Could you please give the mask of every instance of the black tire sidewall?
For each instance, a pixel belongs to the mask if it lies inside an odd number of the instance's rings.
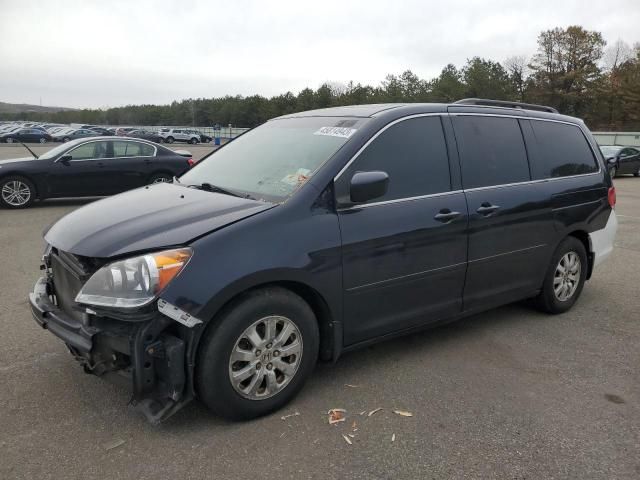
[[[24,177],[20,176],[8,176],[0,179],[0,192],[5,184],[10,181],[17,180],[27,185],[31,191],[31,195],[28,201],[24,205],[18,206],[11,205],[5,202],[0,193],[0,207],[6,209],[20,209],[29,207],[35,199],[37,194],[34,184],[28,179]]]
[[[583,243],[577,238],[571,236],[564,239],[557,248],[553,256],[548,270],[546,274],[542,291],[539,298],[541,308],[549,313],[557,314],[566,312],[572,308],[580,296],[585,283],[588,269],[588,260],[586,250]],[[556,268],[561,258],[570,251],[574,251],[579,256],[581,264],[580,278],[578,286],[573,295],[565,301],[561,301],[556,298],[553,287],[553,282]]]
[[[313,370],[317,361],[319,346],[319,333],[316,317],[307,303],[297,295],[283,288],[275,287],[251,291],[245,294],[222,312],[209,326],[200,343],[197,359],[195,379],[198,397],[211,411],[224,418],[235,420],[244,420],[266,415],[284,406],[298,393]],[[243,397],[235,391],[229,378],[228,368],[231,352],[242,332],[256,321],[270,315],[283,315],[295,323],[302,335],[303,351],[301,362],[293,379],[278,394],[263,400],[250,400]]]

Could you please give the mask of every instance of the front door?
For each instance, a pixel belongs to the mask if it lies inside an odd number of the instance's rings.
[[[49,174],[49,185],[50,189],[49,196],[101,196],[110,193],[105,190],[104,173],[104,165],[110,155],[107,141],[92,141],[80,145],[63,154],[72,157],[65,161],[56,160]]]
[[[467,250],[467,209],[464,193],[452,187],[447,147],[440,116],[421,116],[401,120],[382,130],[337,179],[335,184],[342,241],[344,298],[344,340],[347,345],[456,315],[461,309]],[[352,204],[349,195],[349,182],[356,171],[385,171],[389,176],[389,190],[384,196],[362,204]]]

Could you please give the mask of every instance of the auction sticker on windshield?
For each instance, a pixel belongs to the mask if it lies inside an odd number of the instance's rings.
[[[316,135],[321,135],[338,137],[345,138],[349,138],[358,130],[353,128],[340,127],[336,127],[326,126],[327,127],[322,127],[313,134]]]

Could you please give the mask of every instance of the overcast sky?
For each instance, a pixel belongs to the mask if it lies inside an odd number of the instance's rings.
[[[203,1],[90,0],[70,1],[0,0],[0,101],[49,105],[75,107],[102,107],[149,103],[167,103],[185,98],[259,94],[269,96],[290,90],[295,93],[307,86],[316,88],[326,81],[378,84],[389,73],[400,73],[408,68],[423,78],[435,77],[448,62],[460,65],[475,55],[502,62],[512,55],[533,55],[539,31],[576,24],[601,32],[610,45],[620,38],[630,44],[640,41],[640,0],[563,1],[557,0],[408,1],[394,0],[255,1],[251,0]]]

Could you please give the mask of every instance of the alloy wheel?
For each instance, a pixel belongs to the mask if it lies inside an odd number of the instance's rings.
[[[303,341],[299,329],[292,320],[282,316],[269,316],[256,321],[243,332],[234,345],[229,361],[229,377],[234,390],[244,398],[252,400],[260,400],[272,397],[288,385],[295,375],[301,362],[303,350]]]
[[[569,251],[562,256],[555,270],[553,285],[554,293],[557,299],[562,302],[566,301],[572,297],[576,291],[580,282],[581,274],[581,263],[580,258],[577,253],[573,251]]]
[[[22,206],[29,202],[32,194],[30,187],[26,184],[18,180],[12,180],[3,184],[1,192],[2,198],[9,205],[16,207]]]

